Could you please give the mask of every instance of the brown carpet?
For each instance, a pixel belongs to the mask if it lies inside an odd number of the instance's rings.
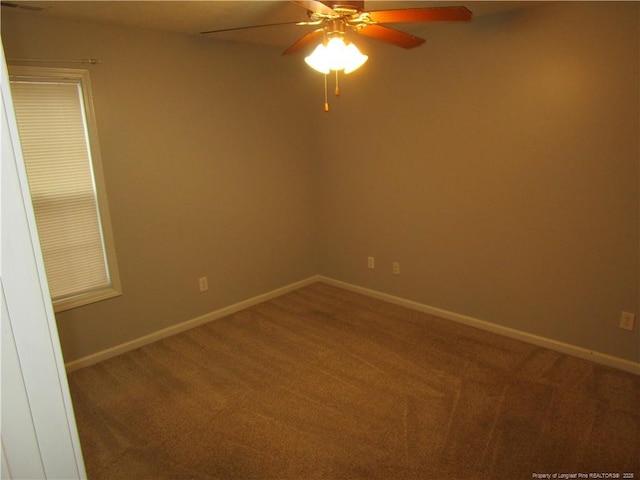
[[[249,309],[70,374],[69,379],[89,479],[483,479],[531,479],[536,474],[572,474],[631,473],[640,480],[640,377],[332,287],[319,282]]]

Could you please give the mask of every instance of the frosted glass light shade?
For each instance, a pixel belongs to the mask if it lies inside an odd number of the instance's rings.
[[[349,73],[355,70],[361,66],[368,60],[368,56],[362,54],[357,47],[353,44],[346,45],[341,37],[332,37],[326,45],[320,43],[311,54],[304,59],[309,66],[322,73],[328,74],[330,70],[344,70],[345,73]]]
[[[354,44],[350,43],[347,47],[345,54],[344,61],[344,73],[347,74],[358,69],[368,60],[368,56],[361,53],[357,47]]]
[[[305,62],[312,68],[321,73],[325,74],[329,74],[329,62],[327,57],[326,48],[321,42],[309,56],[305,57]]]

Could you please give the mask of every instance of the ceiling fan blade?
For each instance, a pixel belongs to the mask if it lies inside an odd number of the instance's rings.
[[[372,24],[370,25],[366,25],[356,30],[357,33],[372,38],[396,45],[403,48],[408,49],[416,47],[424,43],[425,39],[403,32],[382,25]]]
[[[320,13],[326,15],[339,15],[334,10],[327,5],[320,1],[313,0],[299,1],[290,0],[291,3],[293,3],[314,13]]]
[[[320,38],[324,35],[324,28],[321,28],[307,34],[300,38],[285,50],[281,55],[286,55],[290,54],[295,53],[304,48],[304,47]]]
[[[277,23],[265,24],[246,26],[226,28],[200,32],[201,35],[233,31],[257,28],[277,26],[292,25],[296,25],[300,22],[294,21],[288,22],[281,22]]]
[[[469,21],[473,15],[467,8],[460,6],[452,6],[450,7],[437,7],[409,9],[387,10],[374,11],[368,12],[368,16],[372,21],[380,23],[422,22],[447,21]]]

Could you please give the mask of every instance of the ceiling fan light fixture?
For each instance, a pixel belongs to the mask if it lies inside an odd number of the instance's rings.
[[[308,65],[321,73],[328,74],[330,70],[338,71],[343,69],[345,73],[349,73],[359,68],[368,60],[368,56],[362,54],[356,46],[352,43],[346,44],[341,36],[332,36],[325,46],[323,42],[317,46],[311,54],[304,59]]]

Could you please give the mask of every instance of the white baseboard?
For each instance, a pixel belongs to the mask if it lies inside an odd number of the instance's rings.
[[[67,373],[89,366],[157,341],[209,322],[229,315],[287,293],[320,280],[320,276],[313,276],[308,278],[271,291],[214,311],[163,329],[133,340],[66,363],[65,366]]]
[[[532,334],[424,304],[319,275],[315,275],[305,279],[217,310],[125,343],[113,347],[70,362],[65,365],[68,373],[100,362],[203,324],[226,316],[316,282],[321,282],[418,311],[525,342],[635,374],[640,376],[640,363],[639,363]]]
[[[640,376],[640,363],[635,362],[551,339],[539,336],[442,309],[423,304],[384,293],[322,276],[317,276],[317,281],[358,293],[442,318],[522,341],[562,353],[591,361],[635,374]]]

